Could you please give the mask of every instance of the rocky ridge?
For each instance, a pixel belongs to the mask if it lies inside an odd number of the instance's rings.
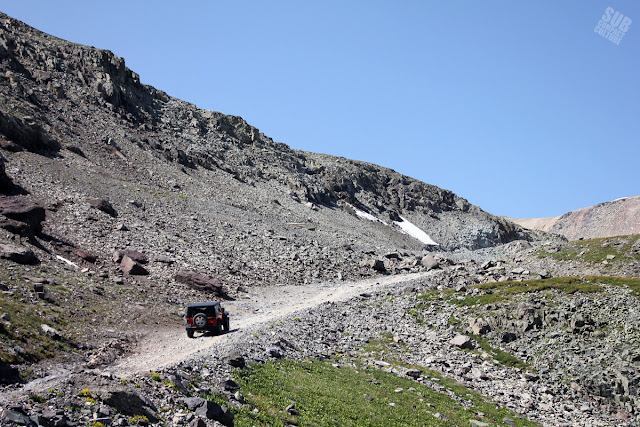
[[[557,217],[524,219],[506,218],[526,228],[560,234],[570,240],[602,238],[624,235],[640,234],[640,196],[619,199],[570,212]]]

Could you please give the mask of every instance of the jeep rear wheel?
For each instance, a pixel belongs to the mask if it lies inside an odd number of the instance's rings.
[[[229,325],[229,317],[227,316],[225,316],[223,322],[223,330],[226,332],[228,332],[230,328]]]
[[[194,325],[198,328],[202,328],[206,326],[207,322],[207,318],[205,314],[203,313],[199,313],[193,317],[193,321]]]
[[[194,338],[194,331],[191,329],[187,329],[186,332],[188,337],[190,338]]]

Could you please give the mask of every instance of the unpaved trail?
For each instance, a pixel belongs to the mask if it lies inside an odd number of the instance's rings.
[[[248,294],[237,300],[223,303],[230,316],[231,334],[241,333],[244,329],[266,323],[289,316],[298,311],[309,309],[326,302],[336,302],[348,300],[364,292],[371,292],[386,287],[423,278],[431,273],[424,273],[380,277],[354,282],[343,282],[336,284],[318,284],[295,286],[291,285],[263,287],[251,289]],[[164,328],[153,331],[144,337],[132,354],[115,362],[110,368],[113,374],[119,377],[128,377],[134,374],[158,370],[186,359],[198,352],[202,351],[232,337],[228,335],[212,336],[204,335],[190,340],[186,335],[183,325],[179,324],[170,329]]]

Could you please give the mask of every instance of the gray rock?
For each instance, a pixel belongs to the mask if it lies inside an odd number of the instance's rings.
[[[482,318],[476,318],[470,321],[470,327],[473,333],[477,335],[483,335],[488,333],[491,329],[487,322]]]
[[[10,260],[20,264],[34,264],[38,263],[38,259],[33,252],[29,249],[23,246],[18,246],[6,244],[0,244],[0,258],[2,258]]]
[[[268,348],[266,352],[268,356],[278,359],[282,358],[282,354],[279,348],[273,347],[269,348]]]
[[[435,257],[432,255],[425,255],[421,260],[421,265],[425,267],[427,269],[425,270],[430,270],[434,269],[439,268],[439,264]]]
[[[60,332],[54,328],[50,326],[45,324],[41,324],[41,330],[52,338],[55,339],[61,339],[61,337],[62,337]]]
[[[226,426],[233,426],[234,415],[227,407],[223,406],[211,401],[205,401],[205,403],[194,410],[195,414],[201,417],[216,421]]]
[[[466,349],[473,349],[474,345],[472,340],[469,336],[463,335],[458,335],[450,341],[451,344],[459,348]]]
[[[374,259],[367,259],[369,260],[365,260],[361,261],[359,265],[362,267],[366,267],[372,269],[376,271],[382,272],[386,271],[386,269],[383,261],[382,260]]]
[[[118,216],[116,211],[109,201],[102,199],[89,199],[88,202],[92,207],[105,213],[115,218]]]

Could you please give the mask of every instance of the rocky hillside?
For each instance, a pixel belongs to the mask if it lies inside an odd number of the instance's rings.
[[[296,150],[269,138],[240,118],[203,110],[146,85],[113,53],[64,41],[0,14],[0,425],[190,425],[479,425],[637,425],[640,415],[637,309],[640,245],[637,236],[574,242],[490,215],[452,193],[375,165]],[[229,335],[186,337],[183,316],[189,302],[223,299],[233,325]],[[323,407],[316,391],[326,391],[326,376],[335,383]],[[308,389],[290,386],[292,375],[309,380]],[[370,411],[374,418],[352,421]]]
[[[129,244],[182,264],[202,268],[231,281],[233,275],[244,274],[244,280],[273,282],[344,276],[360,272],[359,262],[400,250],[404,255],[390,257],[410,267],[425,250],[434,249],[402,230],[414,224],[438,244],[437,250],[471,249],[496,246],[515,240],[536,240],[538,235],[487,213],[454,194],[378,166],[352,160],[294,150],[269,138],[239,117],[203,110],[141,83],[138,75],[126,67],[124,60],[105,50],[74,44],[40,32],[4,15],[0,15],[0,146],[5,156],[7,174],[38,204],[47,208],[51,221],[46,232],[103,259],[115,248]],[[114,207],[114,214],[105,215],[89,208],[89,199],[103,199]]]
[[[601,238],[628,235],[640,234],[640,196],[635,196],[598,204],[593,206],[569,212],[561,216],[544,218],[521,219],[509,218],[507,219],[529,229],[560,234],[570,240]]]

